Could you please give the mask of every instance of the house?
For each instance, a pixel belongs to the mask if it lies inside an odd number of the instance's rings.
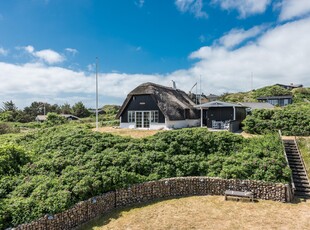
[[[125,128],[159,129],[169,129],[178,128],[199,126],[200,120],[199,110],[194,108],[195,104],[184,91],[177,89],[174,83],[174,87],[168,87],[148,82],[140,85],[130,92],[127,96],[116,117],[118,119],[120,119],[120,127]]]
[[[220,96],[213,94],[208,94],[210,95],[206,96],[206,98],[205,102],[209,102],[216,101],[218,100]]]
[[[297,88],[301,88],[304,86],[301,84],[295,84],[291,83],[290,85],[280,84],[275,84],[275,86],[279,86],[285,89],[291,90]]]
[[[234,132],[240,129],[241,122],[245,119],[246,115],[246,107],[242,105],[224,102],[217,101],[210,102],[195,106],[195,107],[200,109],[201,116],[201,127],[206,126],[213,129],[226,129],[230,131]]]
[[[190,91],[188,95],[190,99],[196,104],[202,104],[200,103],[204,100],[206,100],[206,95],[202,94],[204,93],[198,94],[198,93],[196,94],[191,92]]]
[[[60,114],[60,116],[62,116],[68,120],[70,121],[73,120],[79,120],[79,118],[73,115],[69,114]],[[43,122],[47,120],[47,115],[37,115],[35,119],[37,122]]]
[[[274,107],[275,106],[271,104],[266,102],[242,102],[238,103],[238,104],[248,108],[249,110],[260,109],[273,109]]]
[[[274,109],[275,106],[269,103],[265,102],[239,102],[238,104],[242,106],[246,107],[246,113],[247,115],[251,114],[252,110],[259,109]]]
[[[290,95],[287,95],[283,96],[270,96],[260,97],[256,99],[260,102],[266,102],[271,104],[275,106],[285,106],[293,103],[293,97]]]

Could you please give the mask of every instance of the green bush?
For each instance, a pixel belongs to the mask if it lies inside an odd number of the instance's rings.
[[[6,173],[0,181],[0,203],[4,205],[0,209],[0,219],[4,228],[33,220],[48,213],[55,213],[63,211],[80,201],[119,188],[127,187],[132,184],[153,180],[178,176],[196,176],[205,175],[226,178],[254,179],[275,182],[288,182],[290,177],[290,172],[286,164],[280,139],[277,135],[268,135],[260,138],[248,139],[226,132],[219,132],[213,133],[201,128],[161,132],[151,137],[140,139],[135,139],[94,132],[78,126],[63,125],[45,129],[16,138],[15,145],[23,146],[24,150],[14,147],[10,147],[11,151],[19,152],[18,156],[26,156],[17,161],[9,160],[6,156],[5,161],[13,162],[2,172]],[[27,157],[26,150],[33,152],[31,159]],[[8,147],[4,146],[3,150],[7,151]]]
[[[65,117],[62,116],[56,113],[51,112],[53,113],[48,113],[47,115],[47,119],[45,123],[46,126],[51,126],[64,124],[68,122]]]
[[[8,123],[1,123],[0,121],[0,135],[3,134],[14,133],[18,133],[20,132],[20,128],[12,125]]]
[[[281,129],[283,135],[310,136],[310,103],[299,103],[297,104],[293,104],[280,109],[270,110],[264,109],[258,110],[254,110],[251,115],[247,116],[243,123],[243,130],[249,133],[256,134],[262,134],[276,131]]]

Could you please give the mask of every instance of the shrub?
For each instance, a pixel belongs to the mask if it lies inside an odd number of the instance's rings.
[[[243,130],[249,133],[258,134],[262,134],[276,131],[280,129],[284,135],[310,136],[310,103],[299,103],[297,104],[293,104],[280,109],[270,110],[264,109],[258,110],[254,110],[251,115],[247,116],[243,123]]]
[[[0,164],[3,168],[4,177],[0,181],[0,202],[4,203],[0,210],[0,219],[5,227],[12,226],[35,219],[48,213],[55,213],[63,211],[78,202],[114,189],[126,187],[132,184],[169,177],[182,176],[197,176],[204,175],[228,178],[255,179],[276,182],[288,182],[290,177],[290,172],[286,164],[280,139],[276,134],[252,139],[245,139],[240,136],[225,132],[212,133],[203,128],[186,129],[162,132],[150,137],[142,139],[135,139],[104,133],[92,132],[84,128],[77,126],[62,125],[49,128],[17,138],[15,142],[27,149],[33,151],[31,160],[22,148],[7,146],[2,147],[6,157],[2,160],[11,164]]]

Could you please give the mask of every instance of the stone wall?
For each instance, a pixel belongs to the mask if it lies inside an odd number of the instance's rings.
[[[60,229],[62,230],[74,228],[96,217],[107,213],[115,208],[155,200],[161,198],[168,198],[181,196],[204,195],[223,195],[225,190],[252,191],[255,199],[261,199],[278,201],[283,202],[290,202],[292,198],[290,194],[290,186],[278,183],[278,184],[264,182],[260,181],[242,180],[226,179],[206,177],[179,177],[177,178],[163,179],[158,181],[154,181],[133,185],[127,188],[106,193],[102,195],[91,198],[85,201],[80,202],[70,209],[58,214],[52,215],[47,215],[31,223],[20,225],[14,229],[19,230],[52,230]]]

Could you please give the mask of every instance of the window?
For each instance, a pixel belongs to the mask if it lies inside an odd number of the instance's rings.
[[[151,111],[151,123],[158,123],[159,121],[159,116],[158,111]]]
[[[143,118],[142,120],[143,116],[143,112],[136,112],[136,128],[142,128],[143,126]]]
[[[128,123],[134,123],[135,121],[135,111],[128,111]]]
[[[284,99],[284,106],[289,104],[289,99]]]

